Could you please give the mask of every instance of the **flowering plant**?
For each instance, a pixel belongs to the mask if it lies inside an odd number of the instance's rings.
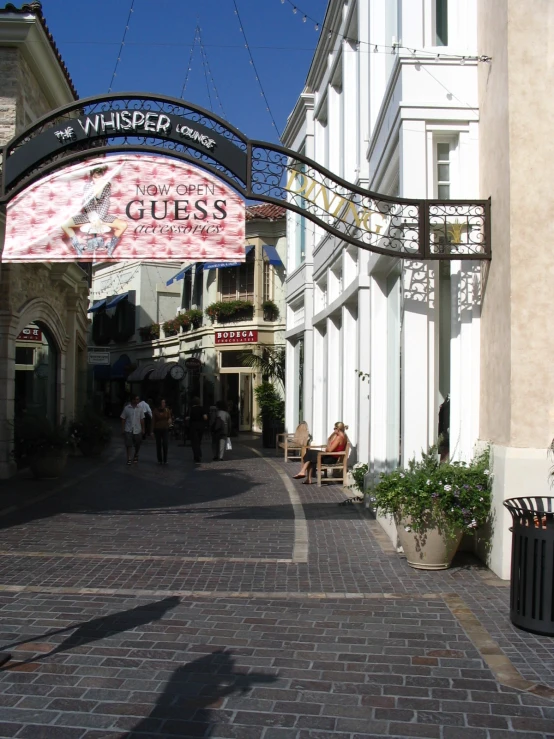
[[[408,529],[418,533],[441,524],[448,532],[461,531],[471,533],[486,522],[490,512],[492,478],[490,471],[490,451],[488,447],[476,455],[469,464],[462,462],[439,462],[436,447],[432,447],[420,460],[411,459],[406,469],[400,468],[382,475],[379,482],[372,491],[370,498],[375,509],[380,513],[394,516],[397,524],[403,519],[409,519]]]

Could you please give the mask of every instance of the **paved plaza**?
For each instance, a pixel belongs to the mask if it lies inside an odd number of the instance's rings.
[[[0,671],[0,736],[30,739],[101,739],[159,737],[209,737],[216,739],[361,739],[367,737],[420,737],[434,739],[554,738],[554,639],[530,635],[511,626],[508,616],[509,587],[476,561],[462,554],[448,572],[422,572],[411,569],[392,547],[377,524],[359,505],[339,506],[346,494],[339,486],[307,487],[289,477],[298,468],[264,452],[255,437],[244,437],[225,461],[193,466],[191,450],[172,444],[168,467],[157,466],[153,442],[144,445],[139,465],[125,466],[118,439],[100,460],[71,458],[65,479],[38,483],[25,473],[0,485],[1,566],[0,587],[0,648],[12,652],[13,661]]]

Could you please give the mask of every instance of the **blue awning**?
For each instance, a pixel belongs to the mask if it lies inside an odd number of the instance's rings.
[[[209,263],[204,263],[204,270],[223,269],[223,268],[236,267],[240,266],[243,262],[213,262]]]
[[[220,262],[212,262],[204,263],[203,269],[206,270],[219,269],[233,267],[237,267],[244,263],[242,262],[228,262],[222,261]],[[250,245],[246,244],[245,247],[245,257],[254,249],[254,245]]]
[[[285,267],[275,247],[268,245],[263,245],[263,251],[268,258],[269,264],[278,267]]]
[[[193,265],[188,265],[188,266],[184,268],[170,279],[166,283],[166,287],[174,283],[172,282],[178,281],[184,278],[185,274],[192,270]]]
[[[126,375],[125,374],[125,370],[130,366],[131,362],[129,358],[125,353],[111,366],[111,379],[124,379]]]
[[[99,301],[98,301],[91,306],[88,310],[88,313],[94,312],[99,310],[105,306],[106,302],[107,299],[103,299]]]
[[[127,299],[129,295],[129,292],[126,292],[126,293],[118,295],[109,300],[109,301],[106,305],[106,309],[109,309],[114,307],[119,303],[125,299]]]

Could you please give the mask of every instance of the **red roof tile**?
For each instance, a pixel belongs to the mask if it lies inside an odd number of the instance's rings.
[[[44,18],[42,11],[42,6],[41,2],[36,1],[23,4],[21,8],[16,7],[13,3],[9,3],[4,7],[0,9],[0,14],[33,14],[39,21],[47,37],[53,51],[63,72],[72,93],[75,99],[79,97],[67,68],[62,58],[58,48]]]
[[[274,221],[284,218],[286,214],[286,210],[283,206],[271,204],[261,204],[259,205],[246,207],[246,220],[262,219]]]

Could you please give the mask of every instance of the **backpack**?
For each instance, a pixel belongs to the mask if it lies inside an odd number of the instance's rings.
[[[211,427],[211,431],[214,435],[225,436],[226,434],[226,425],[223,419],[218,415],[217,415],[212,423]]]

